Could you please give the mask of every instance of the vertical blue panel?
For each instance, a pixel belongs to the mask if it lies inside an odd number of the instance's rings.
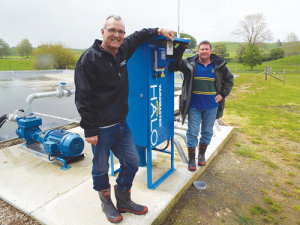
[[[149,83],[149,120],[149,146],[151,149],[172,137],[174,133],[174,74],[169,72],[167,68],[162,72],[164,73],[153,71],[153,58],[155,47],[165,45],[165,40],[151,39],[149,47],[149,56],[150,66],[148,68],[149,77],[148,75]],[[155,74],[161,74],[161,77],[154,77]],[[167,66],[170,60],[171,59],[167,58]]]
[[[152,39],[148,42],[141,44],[128,62],[129,86],[129,113],[127,119],[129,125],[132,131],[135,143],[140,146],[153,148],[170,138],[174,135],[174,74],[169,72],[167,68],[163,71],[162,77],[154,77],[154,75],[162,72],[156,72],[154,69],[154,51],[157,46],[164,46],[166,40],[156,39]],[[171,59],[167,59],[167,66],[170,60]]]
[[[148,146],[148,134],[149,126],[146,118],[148,117],[148,106],[147,102],[148,90],[147,88],[148,84],[148,63],[147,59],[148,43],[142,43],[138,48],[128,62],[129,86],[129,97],[128,101],[129,107],[129,112],[127,117],[127,121],[132,131],[135,143],[142,146]]]
[[[166,40],[152,39],[147,42],[140,45],[128,62],[129,86],[129,112],[127,118],[128,123],[132,131],[135,143],[140,146],[153,148],[170,138],[174,135],[174,74],[169,72],[167,68],[163,71],[162,77],[154,77],[154,75],[162,72],[156,72],[153,67],[154,59],[154,51],[157,46],[164,46]],[[170,60],[171,59],[167,59],[167,66]]]

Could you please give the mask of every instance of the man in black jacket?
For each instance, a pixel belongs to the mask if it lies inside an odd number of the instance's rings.
[[[92,145],[93,157],[93,165],[92,169],[93,187],[99,194],[100,199],[102,203],[102,209],[110,222],[120,222],[123,218],[120,212],[132,212],[136,214],[145,214],[149,209],[145,206],[139,205],[130,200],[130,191],[133,180],[138,169],[139,159],[130,129],[126,123],[126,119],[128,111],[128,92],[129,87],[128,83],[127,64],[128,60],[143,41],[161,34],[173,41],[174,34],[172,30],[153,28],[137,31],[131,35],[125,38],[125,27],[123,22],[120,17],[112,15],[108,17],[101,31],[102,33],[103,41],[95,40],[93,46],[86,50],[82,55],[77,63],[75,70],[75,103],[81,118],[80,126],[84,129],[85,137],[86,141]],[[110,187],[108,175],[109,166],[108,161],[110,154],[110,149],[119,160],[121,165],[120,172],[116,180],[117,184],[114,188],[117,202],[117,208],[113,205],[110,195]]]
[[[188,168],[191,172],[196,170],[195,155],[195,149],[198,144],[198,137],[201,123],[201,135],[199,145],[198,165],[202,166],[206,165],[205,154],[207,147],[210,144],[213,133],[213,127],[216,119],[222,117],[225,104],[225,98],[229,95],[234,83],[233,75],[227,66],[225,60],[212,53],[211,44],[207,41],[202,41],[199,45],[197,52],[198,54],[185,60],[182,60],[182,55],[188,44],[181,44],[178,48],[174,50],[176,61],[169,66],[169,70],[179,70],[184,73],[184,79],[182,87],[182,93],[180,97],[180,103],[179,108],[182,115],[182,122],[183,124],[187,114],[188,114],[188,129],[186,134],[187,138],[187,144],[189,156]]]

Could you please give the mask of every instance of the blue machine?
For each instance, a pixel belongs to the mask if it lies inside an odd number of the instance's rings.
[[[170,73],[167,68],[168,65],[171,60],[173,52],[173,45],[181,42],[188,43],[190,40],[174,38],[174,43],[162,36],[148,40],[140,45],[128,62],[129,86],[129,112],[127,117],[127,121],[131,129],[140,158],[140,162],[139,166],[147,166],[147,187],[153,190],[175,171],[174,164],[174,147],[173,143],[174,129],[174,73]],[[170,168],[163,176],[152,184],[152,150],[157,150],[171,155],[171,163]],[[166,141],[171,142],[171,151],[162,149],[158,149],[155,147]],[[113,161],[111,161],[112,169],[112,176],[116,171],[113,170]]]
[[[18,128],[16,129],[16,133],[18,137],[26,141],[25,146],[29,145],[36,142],[40,142],[43,146],[45,153],[47,154],[50,161],[56,160],[60,161],[65,165],[61,169],[65,170],[71,168],[71,167],[67,165],[66,161],[73,159],[81,155],[81,154],[84,149],[84,142],[82,138],[78,134],[72,133],[67,131],[54,129],[46,131],[42,131],[39,127],[42,123],[42,119],[39,117],[27,117],[17,117],[16,120],[18,124]],[[54,159],[50,159],[51,156]]]

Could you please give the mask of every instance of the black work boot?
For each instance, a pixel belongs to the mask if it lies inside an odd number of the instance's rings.
[[[205,166],[206,164],[205,157],[205,153],[208,145],[200,143],[199,144],[199,150],[198,161],[198,165],[201,166]]]
[[[123,191],[121,191],[117,189],[117,185],[114,186],[116,201],[117,199],[117,208],[121,213],[130,212],[137,214],[144,214],[148,212],[148,208],[145,206],[140,205],[135,203],[131,200],[131,189]]]
[[[119,222],[123,220],[123,218],[119,211],[116,208],[112,202],[110,193],[111,188],[109,188],[104,190],[98,191],[98,192],[101,202],[102,210],[105,214],[107,218],[110,222],[115,223]]]
[[[188,148],[188,155],[189,159],[188,164],[188,170],[190,171],[194,171],[196,170],[195,155],[195,148]]]

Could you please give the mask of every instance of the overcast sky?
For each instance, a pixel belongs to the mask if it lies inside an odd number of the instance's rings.
[[[125,25],[127,35],[142,28],[155,27],[169,28],[177,32],[178,22],[178,0],[66,0],[0,0],[0,38],[4,40],[10,47],[14,47],[23,39],[27,38],[35,48],[42,43],[53,41],[59,41],[65,43],[68,47],[73,48],[84,49],[90,47],[95,39],[102,39],[101,34],[101,29],[107,16],[113,14],[120,15]],[[257,13],[263,13],[268,24],[268,28],[272,31],[275,43],[279,38],[283,42],[290,32],[294,32],[299,39],[300,37],[300,14],[299,12],[300,0],[253,0],[249,1],[237,0],[180,0],[180,11],[181,23],[180,21],[181,32],[187,33],[195,37],[198,43],[202,40],[208,40],[212,42],[221,41],[230,41],[243,42],[243,38],[231,35],[232,31],[236,29],[239,21],[243,20],[246,15]]]

